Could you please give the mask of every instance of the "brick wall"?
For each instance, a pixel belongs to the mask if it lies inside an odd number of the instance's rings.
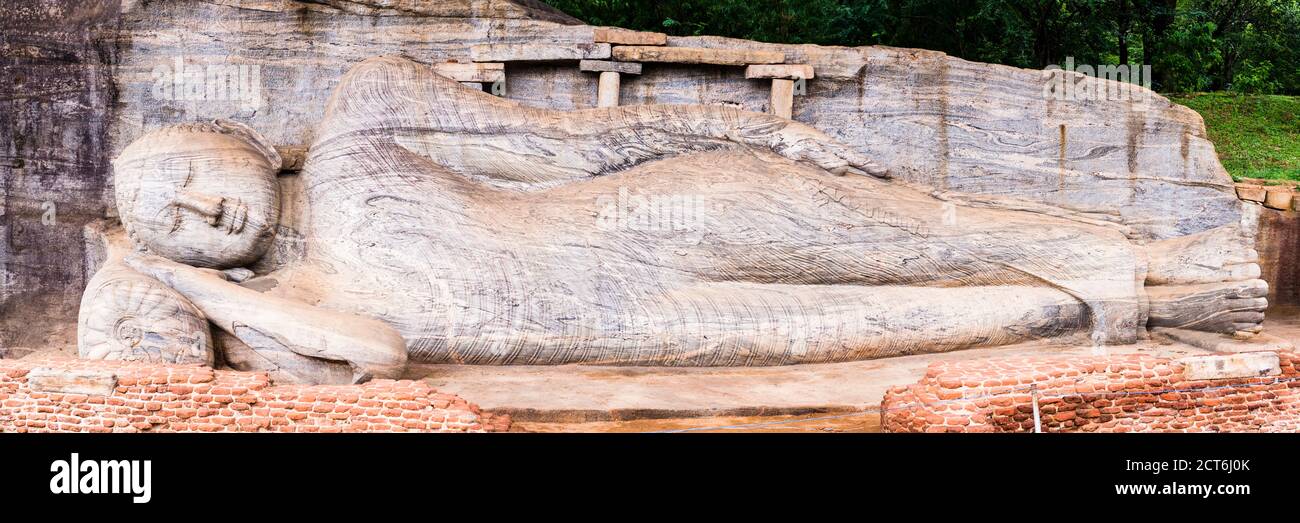
[[[934,363],[917,384],[889,389],[882,403],[882,429],[888,432],[1013,432],[1034,431],[1030,386],[1037,385],[1043,432],[1138,432],[1161,431],[1205,432],[1293,432],[1300,429],[1300,372],[1296,369],[1297,353],[1280,352],[1280,375],[1262,377],[1206,380],[1186,380],[1186,367],[1179,361],[1140,355],[1101,357],[1044,357]]]
[[[360,385],[324,386],[272,386],[266,373],[215,370],[197,365],[160,365],[140,363],[60,359],[50,360],[0,360],[0,432],[364,432],[389,431],[456,432],[507,431],[510,418],[480,412],[478,407],[452,394],[440,393],[421,381],[377,380]]]

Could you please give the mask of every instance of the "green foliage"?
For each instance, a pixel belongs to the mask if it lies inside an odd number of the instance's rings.
[[[1215,25],[1199,16],[1185,16],[1179,18],[1171,28],[1162,44],[1163,52],[1156,55],[1152,68],[1164,72],[1164,83],[1159,87],[1163,90],[1173,92],[1192,92],[1208,90],[1213,83],[1213,70],[1221,64],[1222,59],[1213,37]]]
[[[1268,60],[1258,62],[1248,61],[1237,68],[1231,84],[1231,91],[1242,93],[1273,94],[1280,88],[1280,82],[1274,80],[1271,73],[1272,65]]]
[[[709,34],[773,42],[855,46],[876,44],[933,49],[971,60],[1035,68],[1062,63],[1070,56],[1079,64],[1151,64],[1157,90],[1169,92],[1230,89],[1243,92],[1300,94],[1300,0],[661,0],[549,0],[550,4],[592,25],[607,25],[662,32],[678,36]]]
[[[1188,106],[1201,114],[1205,122],[1208,134],[1215,147],[1222,164],[1235,179],[1248,178],[1275,180],[1300,180],[1300,114],[1300,97],[1268,95],[1244,95],[1229,93],[1203,93],[1170,97],[1173,102]]]

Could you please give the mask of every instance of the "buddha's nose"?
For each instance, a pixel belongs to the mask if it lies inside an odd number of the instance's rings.
[[[192,191],[182,191],[177,194],[176,206],[192,211],[204,216],[209,225],[216,226],[219,222],[222,214],[223,204],[225,198]]]

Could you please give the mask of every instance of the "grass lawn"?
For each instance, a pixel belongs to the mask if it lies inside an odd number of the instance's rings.
[[[1181,95],[1167,95],[1171,101],[1195,109],[1204,119],[1208,134],[1215,147],[1222,164],[1235,180],[1246,178],[1273,180],[1300,181],[1300,97],[1271,95],[1241,95],[1229,93],[1196,93]]]

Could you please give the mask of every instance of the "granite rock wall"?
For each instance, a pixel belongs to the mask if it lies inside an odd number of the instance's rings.
[[[116,42],[120,6],[116,1],[15,0],[0,7],[0,78],[0,145],[0,191],[0,347],[57,344],[71,339],[66,318],[75,317],[77,290],[85,285],[81,261],[82,227],[91,220],[104,217],[109,203],[109,131],[114,122],[113,104],[117,89],[111,69],[118,55]]]

